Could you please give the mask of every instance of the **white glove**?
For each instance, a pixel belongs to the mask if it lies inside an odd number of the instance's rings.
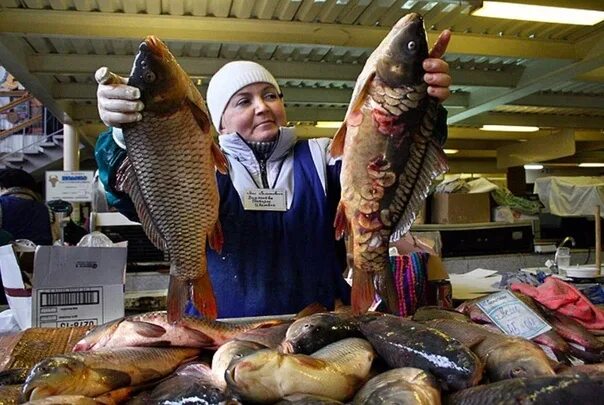
[[[119,128],[122,124],[134,122],[141,120],[142,116],[140,112],[144,109],[144,104],[139,100],[140,96],[140,89],[127,85],[127,79],[110,72],[106,67],[100,67],[95,74],[95,78],[99,84],[97,90],[97,103],[99,115],[105,125]]]

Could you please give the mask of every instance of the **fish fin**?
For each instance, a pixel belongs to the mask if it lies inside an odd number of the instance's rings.
[[[139,369],[139,371],[141,375],[141,380],[144,381],[151,381],[156,380],[164,376],[163,375],[163,374],[157,370],[149,368],[144,368],[146,369]]]
[[[294,319],[300,319],[313,314],[319,313],[328,312],[327,308],[321,304],[317,302],[314,302],[304,308],[295,315]]]
[[[216,168],[219,172],[223,174],[227,174],[228,170],[228,163],[226,157],[222,151],[216,143],[212,141],[211,148],[211,152],[214,162]]]
[[[336,240],[340,240],[343,236],[349,232],[349,222],[346,216],[344,204],[340,201],[338,205],[334,221],[335,232],[335,236]]]
[[[393,275],[389,267],[380,272],[375,272],[373,276],[373,280],[375,288],[385,304],[390,314],[399,315],[399,307],[398,296]]]
[[[441,147],[435,142],[431,140],[422,145],[417,142],[412,143],[409,156],[409,160],[406,165],[403,173],[399,179],[406,182],[405,186],[410,190],[406,193],[396,194],[391,204],[404,207],[401,211],[401,215],[394,228],[390,240],[392,242],[397,241],[407,233],[415,219],[420,208],[429,192],[432,180],[442,174],[448,171],[447,159]],[[412,174],[412,170],[416,170],[416,174]],[[422,152],[421,148],[425,148]]]
[[[203,317],[214,320],[217,316],[217,306],[209,274],[205,268],[203,275],[193,280],[192,291],[192,300],[196,308],[201,314]]]
[[[329,151],[330,155],[335,158],[342,156],[344,151],[344,147],[346,135],[347,127],[346,121],[344,121],[334,136],[330,146]]]
[[[130,197],[135,208],[144,231],[149,239],[157,249],[166,252],[166,242],[158,228],[145,201],[137,180],[133,165],[127,156],[118,169],[116,176],[116,182],[115,186],[116,190],[127,193]]]
[[[295,356],[296,360],[303,366],[307,368],[318,369],[324,369],[326,366],[326,361],[316,358],[310,356],[310,355],[297,354],[292,354],[288,356]]]
[[[473,349],[485,340],[485,336],[476,336],[472,337],[468,337],[468,338],[463,340],[462,343],[468,347],[468,348]]]
[[[204,133],[208,133],[211,127],[211,123],[207,109],[203,98],[197,88],[190,79],[189,82],[187,92],[187,100],[192,113],[198,124]]]
[[[132,380],[129,374],[125,372],[118,370],[106,368],[94,368],[90,370],[98,376],[98,380],[102,381],[102,384],[106,386],[111,390],[116,389],[123,387],[132,385]]]
[[[359,269],[353,269],[353,276],[351,296],[351,301],[353,314],[358,315],[367,312],[374,300],[375,290],[371,275],[367,272]]]
[[[210,347],[216,344],[214,339],[210,336],[204,333],[199,330],[185,326],[188,332],[188,336],[193,337],[199,347]]]
[[[95,401],[101,404],[111,405],[121,403],[132,397],[133,393],[137,391],[141,387],[139,386],[133,387],[129,386],[110,391],[94,398]]]
[[[336,133],[333,138],[329,151],[332,157],[339,157],[343,155],[344,151],[345,141],[348,130],[348,126],[358,126],[362,121],[363,116],[360,110],[365,101],[365,99],[369,91],[369,87],[373,80],[374,73],[361,89],[358,96],[355,100],[353,105],[350,106],[345,119]]]
[[[170,275],[167,300],[167,317],[170,324],[181,320],[182,319],[186,303],[190,295],[189,287],[186,281],[180,279],[173,275]]]
[[[153,324],[148,322],[140,321],[126,321],[130,323],[134,329],[135,333],[139,335],[144,337],[155,338],[163,336],[166,332],[166,329],[158,325]]]
[[[221,226],[220,220],[217,219],[212,230],[208,234],[208,241],[209,245],[212,249],[218,253],[222,252],[222,248],[224,243],[224,238]]]
[[[161,340],[159,341],[153,341],[149,343],[146,343],[142,346],[147,347],[160,347],[158,348],[165,347],[170,347],[171,345],[171,341],[167,340]]]

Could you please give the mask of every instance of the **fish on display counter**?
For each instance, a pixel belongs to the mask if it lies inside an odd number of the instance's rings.
[[[508,405],[527,404],[538,405],[569,404],[592,404],[601,403],[604,395],[604,377],[592,377],[584,376],[557,376],[509,379],[466,389],[455,393],[449,397],[447,403],[451,405],[480,405],[489,404]]]
[[[138,385],[165,377],[174,371],[180,364],[197,356],[201,350],[194,348],[118,348],[110,350],[63,354],[46,358],[33,367],[22,388],[22,395],[25,400],[39,399],[55,395],[68,394],[84,395],[91,397],[97,396],[119,388]]]
[[[446,390],[457,390],[476,385],[482,379],[483,365],[480,359],[466,346],[454,338],[438,330],[413,321],[390,315],[386,315],[360,324],[361,331],[370,342],[376,351],[391,368],[408,367],[415,367],[429,372],[436,377]]]
[[[297,320],[288,328],[280,349],[283,353],[293,353],[310,354],[329,344],[345,338],[363,336],[359,329],[357,320],[351,313],[341,312],[331,312],[314,314]]]
[[[435,379],[432,375],[423,370],[409,367],[393,369],[375,376],[370,380],[357,392],[352,403],[354,405],[370,405],[393,404],[418,405],[440,405],[441,401],[441,396],[439,388]]]
[[[333,157],[342,156],[341,183],[342,191],[335,222],[337,238],[347,234],[348,240],[347,246],[348,254],[353,256],[352,306],[355,313],[365,312],[371,305],[377,292],[391,313],[399,313],[398,299],[390,265],[388,247],[392,237],[401,237],[409,230],[429,190],[432,180],[448,169],[445,155],[439,142],[433,135],[439,101],[427,94],[427,85],[424,81],[423,60],[429,56],[427,40],[422,17],[415,13],[409,13],[400,19],[368,59],[357,81],[344,122],[334,137],[330,151]]]
[[[216,348],[225,342],[247,331],[257,328],[263,328],[281,324],[282,320],[274,320],[268,319],[256,321],[238,322],[228,322],[188,316],[183,316],[178,322],[170,323],[166,311],[158,311],[125,317],[96,327],[83,337],[74,347],[74,352],[82,351],[121,347],[150,346],[170,346]]]
[[[368,378],[374,356],[373,348],[366,340],[355,338],[349,338],[330,344],[312,355],[292,354],[285,354],[269,349],[261,350],[247,356],[232,364],[225,373],[228,388],[246,400],[265,403],[277,401],[291,394],[306,394],[323,396],[340,401],[344,401],[351,398],[357,390]]]
[[[548,357],[539,346],[527,339],[492,332],[480,325],[448,319],[438,319],[425,322],[425,325],[443,332],[470,347],[479,357],[484,362],[487,374],[492,381],[521,377],[551,376],[556,374]]]
[[[234,405],[240,403],[237,399],[224,392],[224,387],[218,385],[213,376],[211,368],[207,364],[200,362],[193,362],[184,365],[178,368],[173,375],[162,381],[151,390],[139,395],[128,402],[128,405],[165,404],[175,404]]]
[[[227,170],[227,160],[210,135],[210,120],[202,96],[164,43],[154,36],[149,36],[140,44],[127,85],[139,88],[145,108],[142,112],[142,121],[123,125],[124,140],[127,147],[127,155],[117,172],[115,189],[128,193],[131,198],[145,233],[155,246],[168,254],[170,263],[170,277],[167,301],[169,322],[174,322],[182,317],[187,300],[191,299],[199,311],[206,316],[215,319],[217,314],[216,302],[207,268],[206,243],[219,252],[224,241],[218,217],[219,199],[216,180],[215,168],[225,174]],[[115,79],[106,71],[97,75],[98,83],[109,83]]]
[[[225,372],[232,362],[240,359],[250,354],[266,348],[258,343],[247,341],[232,340],[219,347],[212,357],[211,371],[215,381],[222,388],[226,387]]]

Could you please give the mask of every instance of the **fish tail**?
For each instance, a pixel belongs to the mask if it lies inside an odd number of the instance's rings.
[[[351,303],[354,314],[358,315],[367,312],[374,300],[375,294],[375,290],[372,278],[369,272],[358,269],[353,269],[353,276],[351,296]]]
[[[394,277],[389,267],[382,271],[377,271],[373,273],[374,280],[373,280],[375,287],[383,302],[384,302],[389,313],[398,315],[399,311],[399,302]]]
[[[209,244],[212,249],[218,253],[221,253],[224,242],[224,238],[222,230],[220,221],[217,219],[213,228],[207,235]]]
[[[348,220],[346,216],[344,204],[341,201],[338,205],[334,221],[335,232],[335,236],[336,240],[340,240],[349,230],[349,225]]]
[[[189,287],[187,281],[180,279],[173,275],[170,275],[167,300],[168,322],[172,323],[180,321],[182,319],[184,311],[189,295]]]
[[[202,316],[213,320],[217,318],[217,305],[209,274],[206,270],[202,276],[194,280],[193,279],[192,292],[192,300],[195,306]]]

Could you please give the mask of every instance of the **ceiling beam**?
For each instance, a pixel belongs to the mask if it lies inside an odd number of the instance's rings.
[[[39,75],[65,75],[88,74],[92,77],[93,73],[103,64],[116,73],[127,76],[131,70],[134,56],[128,55],[111,55],[35,54],[28,57],[27,64],[30,70]],[[334,81],[345,82],[352,86],[361,72],[362,66],[358,64],[318,62],[300,62],[269,60],[259,60],[278,80]],[[522,69],[481,70],[460,67],[451,70],[452,79],[456,86],[482,86],[511,88],[517,85]],[[231,60],[214,58],[179,57],[178,62],[189,75],[194,78],[203,78],[206,82],[218,69]]]
[[[604,98],[600,95],[565,94],[563,93],[537,93],[519,99],[512,102],[511,105],[545,107],[569,108],[594,109],[604,109]]]
[[[335,24],[306,23],[290,21],[162,15],[19,9],[0,10],[0,32],[15,34],[36,34],[45,36],[132,39],[140,40],[150,32],[165,40],[204,41],[227,43],[261,43],[338,46],[374,49],[390,30],[386,28],[371,26]],[[455,33],[447,51],[452,54],[493,56],[517,58],[554,58],[577,59],[576,50],[572,43],[565,41],[544,41],[536,39],[525,39]],[[438,33],[428,32],[430,43],[434,43]]]
[[[333,89],[317,88],[281,87],[286,103],[295,104],[331,105],[332,104],[341,105],[345,107],[349,104],[352,93],[352,89]],[[59,99],[79,101],[92,101],[96,102],[96,90],[97,86],[95,84],[71,83],[55,83],[52,87],[52,94],[54,98]],[[444,105],[449,107],[453,106],[458,107],[467,107],[469,94],[462,92],[457,92],[452,94],[446,101]],[[203,85],[198,87],[203,96],[207,93],[207,86]]]
[[[517,125],[545,127],[562,128],[604,129],[604,117],[569,115],[543,114],[500,113],[498,112],[488,112],[473,117],[463,122],[464,125],[479,127],[485,124],[504,125]]]
[[[543,69],[544,65],[539,65],[532,69],[528,68],[524,71],[523,76],[518,87],[511,90],[502,92],[494,97],[488,94],[471,100],[471,106],[466,110],[449,117],[448,124],[454,124],[459,123],[484,112],[490,111],[499,105],[508,104],[541,90],[549,88],[561,82],[573,79],[579,75],[590,71],[604,64],[604,52],[602,52],[579,61],[560,68],[549,73],[543,74],[537,73]]]
[[[5,36],[0,36],[0,64],[8,71],[32,94],[46,106],[52,113],[56,117],[63,122],[70,122],[70,118],[67,111],[60,106],[53,98],[48,89],[48,84],[45,79],[41,79],[34,75],[27,67],[27,53],[31,51],[20,46],[21,42],[13,41],[9,38]]]
[[[287,107],[286,110],[288,120],[293,122],[320,121],[339,121],[343,120],[346,111],[346,107],[338,108],[299,107]],[[92,104],[78,104],[74,106],[73,113],[73,119],[77,121],[88,121],[95,122],[100,120],[96,105]]]

